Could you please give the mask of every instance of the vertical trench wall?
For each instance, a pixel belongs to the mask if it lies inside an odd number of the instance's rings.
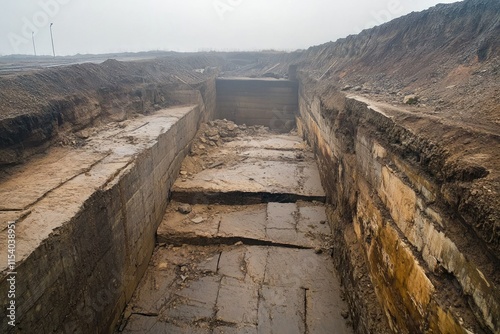
[[[213,118],[215,113],[215,80],[211,79],[193,90],[166,92],[178,103],[196,103],[195,107],[166,128],[155,140],[143,148],[128,165],[103,186],[98,184],[94,193],[88,197],[74,216],[59,227],[21,262],[16,264],[17,278],[16,283],[17,327],[7,325],[7,318],[3,317],[0,328],[3,333],[26,332],[35,333],[109,333],[113,331],[126,304],[130,299],[148,264],[155,245],[155,234],[168,202],[170,189],[178,174],[183,160],[189,151],[191,142],[202,122]],[[2,275],[0,287],[3,296],[8,289],[7,276]],[[22,248],[23,241],[19,239],[18,244]]]
[[[297,82],[286,80],[269,79],[237,78],[219,78],[217,81],[217,118],[231,120],[238,124],[255,125],[262,125],[270,128],[274,130],[288,131],[295,127],[295,120],[298,110],[298,94]]]
[[[299,95],[299,130],[314,148],[331,208],[330,213],[335,240],[335,260],[350,306],[355,329],[359,333],[385,333],[388,326],[393,333],[468,333],[467,329],[477,333],[498,332],[500,315],[498,290],[491,278],[486,277],[476,263],[468,258],[467,253],[455,243],[456,236],[451,231],[460,225],[457,212],[441,196],[439,183],[400,157],[387,140],[391,132],[393,137],[412,136],[383,113],[354,97],[348,98],[339,93],[333,100],[333,107],[326,108],[321,98],[301,87]],[[478,248],[485,242],[470,235]]]

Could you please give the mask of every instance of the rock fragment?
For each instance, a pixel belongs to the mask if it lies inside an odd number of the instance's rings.
[[[419,97],[417,95],[413,94],[409,95],[406,95],[403,100],[403,103],[409,105],[414,105],[418,103],[419,99]]]
[[[187,204],[180,204],[177,210],[181,213],[184,214],[188,214],[192,212],[192,208],[191,205]]]

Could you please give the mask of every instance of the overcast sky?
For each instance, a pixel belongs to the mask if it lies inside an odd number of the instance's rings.
[[[32,33],[33,31],[38,54],[51,54],[50,22],[52,26],[56,55],[158,50],[189,51],[224,50],[257,50],[268,49],[291,50],[300,49],[338,39],[414,11],[420,11],[440,3],[457,2],[452,0],[279,0],[67,0],[0,0],[0,55],[15,54],[33,54]]]

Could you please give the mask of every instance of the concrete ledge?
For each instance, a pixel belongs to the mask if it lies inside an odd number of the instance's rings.
[[[324,202],[325,193],[322,187],[318,168],[312,155],[306,153],[306,148],[301,138],[290,134],[284,135],[268,135],[246,136],[223,144],[215,150],[209,152],[202,157],[206,160],[220,161],[225,156],[234,156],[235,159],[216,168],[208,168],[198,171],[188,178],[177,179],[172,189],[172,196],[175,200],[187,203],[217,203],[234,204],[242,201],[256,203],[281,200],[287,202],[301,200],[316,200]]]
[[[176,211],[180,203],[170,202],[167,212],[158,228],[157,234],[158,242],[178,245],[189,244],[234,244],[233,240],[247,240],[247,244],[251,243],[265,245],[279,245],[283,247],[298,248],[321,249],[330,236],[331,232],[327,224],[320,224],[327,221],[325,206],[321,204],[300,201],[296,203],[274,203],[241,206],[237,205],[229,206],[220,205],[210,206],[210,211],[207,205],[194,205],[189,216]],[[202,217],[203,221],[199,223],[192,223],[193,218]]]
[[[197,130],[201,114],[198,105],[161,110],[150,116],[141,117],[105,127],[80,149],[57,148],[25,165],[13,169],[0,180],[1,218],[16,222],[17,257],[15,267],[10,269],[4,256],[0,261],[2,272],[0,290],[4,296],[7,290],[7,272],[16,271],[16,303],[17,311],[16,328],[11,327],[2,318],[1,331],[8,334],[15,331],[38,332],[73,332],[77,333],[110,332],[144,272],[154,247],[156,229],[161,220],[167,204],[169,190],[177,176],[183,159]],[[7,255],[6,222],[2,222],[2,232],[0,236],[0,252]]]

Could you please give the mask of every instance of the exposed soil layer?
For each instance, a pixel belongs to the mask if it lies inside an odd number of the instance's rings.
[[[85,64],[0,76],[0,164],[13,164],[23,162],[32,155],[43,151],[51,144],[67,144],[65,137],[88,127],[112,121],[123,121],[137,114],[146,115],[163,108],[181,104],[198,103],[197,94],[210,94],[206,87],[202,88],[206,82],[215,77],[223,61],[219,56],[199,56],[170,58],[133,62],[119,62],[115,60],[109,60],[101,64]]]

